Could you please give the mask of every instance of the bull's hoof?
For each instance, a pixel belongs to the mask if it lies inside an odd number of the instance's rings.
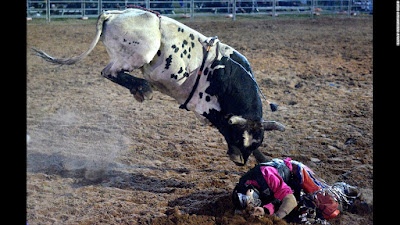
[[[153,94],[152,90],[147,82],[146,81],[141,85],[139,85],[130,90],[131,94],[133,94],[134,97],[137,101],[142,102],[145,100],[151,100],[153,96]]]
[[[122,86],[130,90],[131,94],[133,94],[135,99],[140,102],[142,102],[145,100],[151,100],[152,98],[153,93],[149,83],[145,80],[140,78],[137,78],[123,71],[117,72],[117,76],[107,75],[105,75],[107,74],[102,72],[102,75],[109,80]]]

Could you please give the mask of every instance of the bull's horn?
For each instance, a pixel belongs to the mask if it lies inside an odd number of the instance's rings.
[[[285,126],[278,122],[274,121],[263,121],[263,127],[265,131],[278,130],[283,132],[284,130],[285,132]]]
[[[228,121],[228,122],[230,125],[237,124],[242,125],[246,123],[247,121],[247,120],[240,116],[232,116]]]

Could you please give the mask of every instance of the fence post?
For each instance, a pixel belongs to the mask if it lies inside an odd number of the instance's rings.
[[[50,0],[47,0],[46,3],[46,21],[49,23],[51,19],[50,18],[51,14],[50,16],[51,12],[50,14]]]
[[[314,10],[314,0],[311,0],[311,10],[310,17],[313,18],[314,12],[315,8]]]
[[[276,0],[273,0],[273,12],[272,10],[273,14],[272,15],[273,19],[275,19],[276,13]]]
[[[190,3],[190,14],[191,20],[194,20],[194,11],[195,7],[194,4],[194,0],[191,0]]]
[[[82,17],[82,18],[85,17],[85,0],[82,0],[81,3]]]
[[[351,7],[352,9],[351,4],[352,0],[348,0],[348,17],[351,17]]]
[[[102,12],[102,0],[98,0],[98,17]]]
[[[233,10],[232,15],[232,20],[235,21],[236,19],[236,2],[238,1],[234,0],[233,1],[233,8],[232,12]]]

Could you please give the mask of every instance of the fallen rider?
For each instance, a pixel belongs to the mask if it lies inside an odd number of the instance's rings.
[[[283,160],[279,159],[273,159],[268,162],[264,162],[257,165],[241,177],[232,194],[232,200],[237,213],[245,209],[253,216],[274,215],[280,218],[285,218],[288,222],[305,223],[324,222],[337,216],[341,211],[350,209],[354,202],[360,195],[358,189],[343,182],[338,182],[331,186],[326,184],[324,180],[318,178],[312,170],[300,162],[287,158]]]

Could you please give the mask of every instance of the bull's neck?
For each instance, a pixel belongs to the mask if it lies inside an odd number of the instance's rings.
[[[226,115],[227,114],[237,115],[250,120],[257,121],[261,121],[262,117],[262,103],[258,93],[257,85],[254,80],[250,67],[246,59],[236,51],[234,51],[230,54],[226,54],[218,60],[214,61],[210,68],[214,69],[212,75],[208,77],[210,84],[206,91],[208,94],[217,96],[221,108],[221,112]]]

